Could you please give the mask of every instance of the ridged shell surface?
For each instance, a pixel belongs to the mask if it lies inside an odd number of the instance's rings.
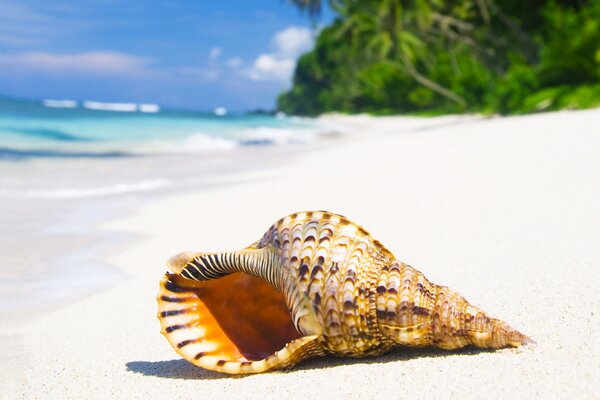
[[[342,355],[358,356],[380,354],[393,346],[393,342],[382,335],[378,326],[375,305],[376,286],[382,270],[392,257],[391,253],[378,243],[363,229],[340,216],[322,212],[296,213],[284,218],[271,227],[258,244],[258,248],[274,247],[279,255],[278,266],[283,272],[281,286],[293,305],[296,299],[308,298],[322,331],[320,342],[326,351]]]
[[[531,342],[529,338],[470,304],[458,293],[446,287],[431,283],[421,272],[397,260],[393,254],[360,227],[342,216],[322,211],[296,213],[283,218],[270,227],[261,239],[240,251],[209,253],[181,253],[167,262],[174,274],[167,274],[161,283],[159,298],[159,315],[165,336],[177,351],[190,361],[202,367],[230,373],[251,373],[292,366],[304,358],[327,354],[357,357],[381,354],[396,346],[434,346],[446,349],[454,349],[470,345],[486,348],[516,347]],[[213,323],[220,328],[202,322],[205,315],[222,314],[234,315],[235,301],[231,310],[211,308],[209,293],[225,293],[226,287],[210,291],[209,286],[230,274],[246,275],[260,278],[281,294],[281,309],[290,311],[287,317],[283,313],[266,315],[262,328],[280,332],[286,318],[292,323],[298,335],[265,333],[277,337],[278,343],[287,342],[285,348],[271,347],[260,340],[261,356],[250,357],[247,348],[253,345],[251,333],[235,332],[235,323]],[[178,314],[188,318],[184,324],[177,318],[166,318],[177,303],[160,300],[175,295],[196,299],[195,305]],[[277,299],[256,284],[243,286],[249,291],[243,303],[246,308],[264,298]],[[186,344],[190,342],[208,344],[213,351],[190,352],[182,350],[182,337]],[[261,306],[238,315],[255,313],[257,318],[264,313],[265,307]],[[187,329],[172,335],[172,324]],[[240,333],[245,340],[230,339]],[[234,349],[226,354],[220,348]],[[221,335],[212,334],[215,328]],[[247,326],[240,322],[240,330]]]

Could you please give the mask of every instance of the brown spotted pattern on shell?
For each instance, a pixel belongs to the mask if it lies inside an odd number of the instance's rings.
[[[355,357],[383,354],[396,346],[433,346],[449,350],[471,345],[483,348],[515,347],[532,342],[529,338],[470,304],[460,295],[448,288],[431,283],[421,272],[395,259],[391,252],[369,235],[363,228],[336,214],[320,211],[291,214],[275,223],[260,240],[242,250],[212,253],[181,253],[168,261],[169,272],[162,278],[158,295],[159,317],[163,334],[176,351],[187,360],[203,368],[232,374],[261,372],[293,366],[305,358],[330,354]]]

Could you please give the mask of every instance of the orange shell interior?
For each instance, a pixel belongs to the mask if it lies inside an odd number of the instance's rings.
[[[223,359],[239,361],[259,361],[280,350],[288,343],[301,337],[294,325],[283,295],[267,282],[259,278],[241,273],[235,273],[215,280],[205,281],[193,281],[174,274],[167,274],[168,279],[178,288],[179,295],[189,295],[192,307],[188,308],[195,317],[192,324],[205,330],[204,337],[197,339],[216,345],[215,350],[209,353]],[[172,343],[175,347],[178,343]]]

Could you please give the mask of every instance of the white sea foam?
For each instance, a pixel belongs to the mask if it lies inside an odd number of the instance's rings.
[[[123,112],[136,112],[138,109],[138,105],[134,103],[109,103],[94,101],[84,101],[83,104],[84,108],[92,110],[110,111]]]
[[[128,112],[134,112],[139,111],[143,113],[157,113],[160,111],[160,107],[158,104],[150,103],[144,103],[140,104],[130,103],[102,102],[94,101],[83,101],[83,107],[92,110],[105,111]]]
[[[227,115],[227,109],[223,107],[218,107],[213,110],[215,111],[213,111],[216,116],[223,116]]]
[[[139,107],[139,111],[145,113],[158,113],[160,110],[160,106],[157,104],[140,104]]]
[[[126,184],[120,184],[109,186],[73,189],[29,190],[25,193],[28,197],[43,198],[55,198],[59,199],[74,198],[80,198],[104,196],[119,194],[123,194],[135,192],[152,191],[169,185],[170,182],[166,179],[155,179],[151,180],[147,180]]]
[[[284,128],[262,127],[258,127],[256,128],[249,128],[241,130],[235,137],[242,145],[276,145],[299,144],[304,144],[312,142],[318,139],[320,131],[316,129],[300,128]]]
[[[189,136],[180,144],[176,146],[173,150],[193,153],[197,152],[224,151],[235,149],[240,144],[235,140],[222,137],[214,136],[199,132]]]
[[[62,100],[54,99],[45,99],[41,102],[45,107],[54,108],[75,108],[78,106],[78,102],[74,100],[60,99]]]
[[[203,152],[225,151],[232,150],[241,146],[269,146],[273,145],[277,146],[295,144],[306,144],[316,141],[322,133],[320,129],[298,128],[286,128],[259,127],[255,128],[245,128],[233,133],[225,134],[218,136],[212,135],[202,132],[195,133],[187,137],[182,141],[174,145],[170,145],[166,150],[170,152],[186,152],[190,153]]]

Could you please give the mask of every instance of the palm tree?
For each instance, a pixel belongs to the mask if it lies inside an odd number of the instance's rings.
[[[332,0],[329,5],[340,14],[344,20],[344,25],[339,34],[355,38],[362,38],[366,40],[366,47],[371,56],[390,62],[407,73],[422,85],[460,104],[464,104],[465,100],[461,97],[426,77],[418,71],[414,64],[414,60],[425,47],[425,43],[416,35],[405,29],[404,25],[412,26],[411,21],[415,20],[419,25],[426,25],[431,18],[431,9],[427,5],[427,1],[419,0],[416,6],[411,8],[403,7],[402,2],[397,0],[368,1],[360,0]],[[321,0],[291,0],[299,9],[308,13],[311,18],[317,18],[323,5]]]
[[[383,61],[406,73],[421,85],[462,106],[466,105],[466,100],[461,96],[428,77],[429,68],[435,64],[436,55],[434,49],[438,49],[446,43],[447,48],[454,48],[453,43],[459,43],[466,46],[490,68],[497,68],[496,47],[517,48],[531,61],[535,53],[533,43],[520,27],[506,16],[493,0],[330,0],[329,5],[342,19],[343,25],[339,32],[340,40],[348,40],[356,42],[365,49],[365,55],[375,62]],[[319,15],[324,3],[320,0],[289,0],[296,6],[315,20]],[[500,21],[498,29],[512,32],[515,43],[499,38],[492,28],[492,22],[495,18]],[[478,29],[481,24],[488,29]]]
[[[322,0],[291,0],[289,1],[302,11],[308,13],[311,18],[316,18],[320,13],[322,6]]]

